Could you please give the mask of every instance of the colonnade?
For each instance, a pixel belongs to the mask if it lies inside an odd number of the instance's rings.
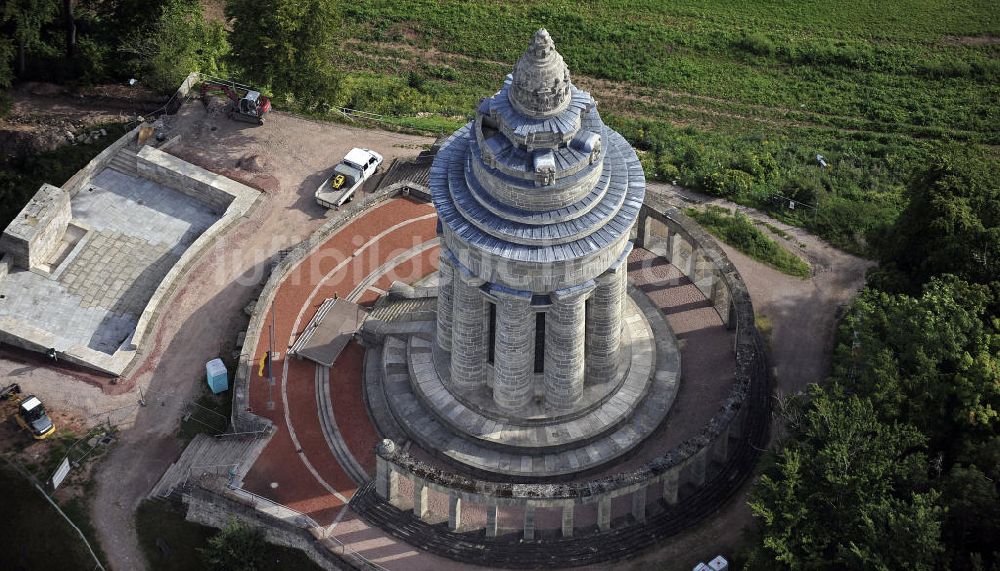
[[[530,291],[516,290],[487,282],[468,272],[446,248],[441,251],[436,344],[451,355],[451,382],[457,389],[469,389],[485,385],[491,380],[494,402],[506,410],[521,410],[535,398],[536,350],[542,351],[541,372],[545,403],[559,409],[570,409],[582,396],[585,385],[592,381],[606,379],[616,374],[621,357],[623,317],[627,292],[627,271],[625,257],[601,275],[580,285],[550,292],[541,302]],[[544,314],[544,334],[539,336],[536,332],[539,312]],[[489,378],[490,362],[494,374]]]
[[[530,497],[499,495],[452,488],[416,474],[409,467],[409,458],[401,462],[394,461],[395,447],[391,446],[388,455],[381,451],[376,456],[375,490],[379,497],[400,509],[411,509],[415,517],[430,521],[438,517],[431,511],[428,493],[432,490],[447,497],[448,528],[452,531],[470,531],[469,526],[485,528],[486,537],[495,537],[500,534],[501,509],[516,510],[523,513],[521,535],[525,540],[535,539],[537,510],[561,510],[561,537],[572,537],[576,528],[587,528],[595,524],[599,531],[608,531],[616,514],[621,516],[623,507],[632,517],[634,523],[646,522],[648,505],[662,499],[667,506],[676,505],[680,499],[680,490],[686,484],[699,488],[705,484],[709,464],[715,462],[723,465],[729,458],[728,438],[736,433],[726,429],[720,433],[716,439],[660,474],[641,479],[629,484],[610,488],[599,492],[565,497],[552,497],[541,494]],[[463,520],[463,508],[467,503],[485,510],[485,524]],[[596,514],[588,516],[578,515],[587,505],[596,506]],[[412,505],[408,500],[409,493],[403,494],[404,481],[408,482],[405,487],[412,489]],[[615,500],[627,497],[626,503],[615,508]]]

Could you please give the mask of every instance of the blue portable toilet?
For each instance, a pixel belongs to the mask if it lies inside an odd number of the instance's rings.
[[[208,386],[212,390],[213,394],[218,394],[229,389],[228,376],[228,371],[220,357],[210,361],[206,365],[206,370]]]

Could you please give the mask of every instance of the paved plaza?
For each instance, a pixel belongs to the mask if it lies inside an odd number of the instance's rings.
[[[52,334],[55,340],[53,348],[60,352],[77,345],[112,355],[132,333],[144,308],[163,278],[193,241],[219,219],[203,202],[158,183],[112,169],[105,169],[95,176],[71,201],[72,216],[63,245],[49,267],[49,273],[33,270],[13,271],[0,281],[0,317],[23,323]]]

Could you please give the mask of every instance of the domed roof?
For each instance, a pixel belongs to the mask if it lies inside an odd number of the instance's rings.
[[[552,38],[545,29],[539,29],[535,34],[531,44],[516,64],[509,96],[512,103],[517,110],[531,118],[540,118],[557,114],[567,106],[571,98],[571,87],[569,71],[562,57],[556,50]]]

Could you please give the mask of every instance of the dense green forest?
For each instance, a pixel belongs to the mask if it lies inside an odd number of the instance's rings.
[[[841,322],[829,383],[814,387],[806,399],[789,399],[779,411],[788,433],[769,460],[752,493],[751,506],[762,525],[750,557],[751,569],[773,569],[776,563],[788,569],[1000,569],[1000,495],[1000,184],[1000,168],[960,147],[939,156],[913,179],[908,191],[909,205],[877,245],[881,265]]]
[[[805,226],[835,245],[881,262],[841,323],[830,380],[807,395],[780,399],[781,435],[752,492],[751,506],[759,522],[747,551],[747,565],[759,569],[1000,569],[1000,289],[1000,10],[989,0],[943,3],[932,0],[756,2],[628,0],[614,3],[369,0],[341,3],[330,0],[8,0],[0,11],[0,90],[16,80],[47,80],[69,85],[139,78],[144,84],[169,93],[191,69],[236,77],[271,94],[277,108],[335,119],[334,106],[376,113],[392,124],[444,133],[466,121],[478,99],[495,91],[538,26],[549,28],[578,85],[593,92],[607,121],[637,146],[649,179],[669,181],[768,211],[789,223]],[[0,194],[25,185],[4,174]],[[0,195],[8,207],[21,194]]]

